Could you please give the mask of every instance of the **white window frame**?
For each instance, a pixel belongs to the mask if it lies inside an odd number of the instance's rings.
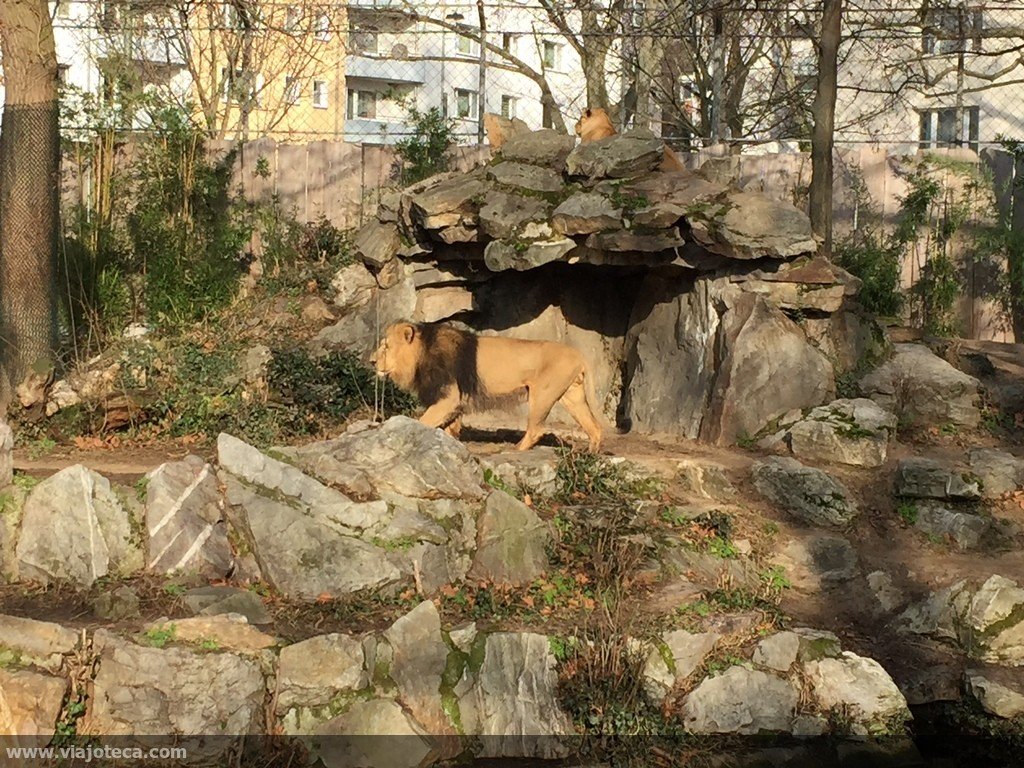
[[[313,80],[312,91],[312,104],[314,108],[321,109],[327,109],[329,106],[329,99],[328,84],[326,80]]]
[[[461,56],[479,57],[480,49],[480,44],[478,39],[473,38],[460,34],[457,41],[456,48],[457,54]],[[461,25],[460,28],[468,32],[472,32],[479,35],[479,29]]]
[[[563,57],[562,44],[552,40],[541,39],[541,59],[544,69],[557,72],[562,71],[563,61]],[[553,53],[553,61],[549,66],[546,55],[549,45]]]
[[[479,95],[477,91],[469,89],[458,88],[454,89],[455,107],[456,118],[470,120],[477,120],[479,113]],[[466,94],[469,110],[468,114],[461,114],[459,104],[460,94]]]
[[[501,97],[501,115],[507,119],[512,120],[517,118],[517,108],[518,98],[509,94],[503,94]]]
[[[331,18],[326,12],[321,12],[316,15],[314,23],[314,35],[317,40],[321,42],[328,42],[331,38]]]
[[[377,111],[380,99],[380,94],[376,91],[368,89],[354,88],[348,88],[347,93],[346,116],[346,120],[378,120]],[[373,115],[361,115],[362,107],[364,106],[363,101],[364,97],[369,97],[373,105]]]

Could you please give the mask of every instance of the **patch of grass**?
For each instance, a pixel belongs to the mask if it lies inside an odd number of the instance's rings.
[[[26,448],[27,453],[30,459],[37,460],[50,453],[56,448],[57,444],[55,440],[48,436],[43,436],[29,442]]]
[[[750,450],[756,447],[757,439],[755,436],[751,436],[744,432],[737,436],[736,441],[736,445],[741,448],[746,450]]]
[[[483,477],[486,484],[511,496],[518,497],[517,493],[498,475],[491,468],[484,468]]]
[[[175,583],[170,583],[163,585],[162,590],[164,594],[170,597],[180,597],[185,594],[187,590],[183,585]]]
[[[664,483],[657,478],[634,475],[620,464],[615,464],[598,455],[570,449],[559,450],[559,459],[556,471],[556,501],[565,502],[586,499],[641,499],[653,497],[663,489]]]
[[[41,482],[41,479],[33,476],[20,473],[15,473],[13,480],[13,485],[27,492],[32,490],[37,485]]]
[[[375,546],[387,551],[407,551],[417,544],[416,540],[409,536],[401,537],[394,539],[386,539],[375,536],[371,538],[371,543]]]
[[[159,628],[151,628],[143,634],[142,639],[149,645],[156,648],[162,648],[175,639],[176,635],[176,626],[172,623]]]
[[[896,511],[899,517],[909,526],[913,526],[918,521],[918,509],[916,503],[907,499],[899,499],[896,506]]]

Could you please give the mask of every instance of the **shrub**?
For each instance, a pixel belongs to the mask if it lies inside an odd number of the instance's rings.
[[[835,251],[836,260],[842,267],[861,280],[863,284],[859,296],[860,303],[869,311],[880,316],[898,316],[903,309],[904,297],[900,287],[901,249],[892,243],[887,243],[884,236],[872,231],[857,233],[849,239],[838,244]]]
[[[454,124],[453,120],[445,118],[437,107],[432,107],[426,112],[421,112],[414,106],[410,106],[407,112],[406,122],[411,128],[411,134],[397,142],[395,146],[398,155],[402,162],[399,182],[403,185],[409,185],[448,169],[448,149],[456,143]]]

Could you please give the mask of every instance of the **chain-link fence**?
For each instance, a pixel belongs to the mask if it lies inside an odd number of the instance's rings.
[[[574,0],[482,0],[476,5],[432,0],[356,0],[344,7],[313,0],[199,0],[189,3],[66,0],[57,4],[54,18],[63,77],[67,87],[65,127],[82,127],[136,103],[142,93],[188,108],[193,119],[215,139],[329,140],[391,144],[425,130],[421,116],[436,108],[462,144],[484,142],[483,115],[488,112],[522,120],[531,127],[571,128],[583,108],[604,106],[619,126],[648,126],[683,151],[726,141],[769,152],[799,150],[810,137],[820,19],[820,3],[729,0],[612,0],[597,7]],[[1024,28],[1024,2],[862,2],[845,7],[835,139],[840,143],[864,142],[928,147],[985,145],[1024,135],[1024,70],[1020,41]],[[136,111],[117,116],[144,129],[146,116]]]

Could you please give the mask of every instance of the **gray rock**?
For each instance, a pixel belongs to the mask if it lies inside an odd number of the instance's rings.
[[[893,357],[860,380],[859,387],[863,393],[914,426],[924,427],[953,425],[973,429],[980,423],[980,412],[977,405],[979,390],[978,380],[960,371],[921,344],[895,344]]]
[[[840,659],[828,658],[806,663],[803,669],[819,707],[825,712],[842,706],[851,715],[851,732],[856,735],[888,735],[902,732],[902,723],[912,718],[905,698],[891,678],[876,661],[845,651]]]
[[[795,408],[808,407],[832,400],[834,393],[834,373],[831,363],[809,343],[799,327],[760,297],[744,293],[722,317],[719,343],[723,350],[700,437],[720,444],[733,442],[742,435],[754,435],[772,420]]]
[[[134,530],[129,511],[113,491],[108,480],[79,464],[59,471],[36,486],[25,501],[20,536],[16,549],[17,566],[21,578],[44,582],[67,581],[87,588],[110,572],[125,575],[142,566],[139,536]]]
[[[773,199],[761,193],[732,191],[713,203],[688,206],[686,217],[695,240],[711,252],[736,259],[754,259],[766,257],[785,259],[816,252],[817,246],[807,214],[789,203]]]
[[[537,193],[548,193],[561,192],[564,184],[561,174],[551,169],[528,164],[511,161],[507,161],[488,167],[487,175],[497,183],[504,186],[509,186]]]
[[[147,625],[144,631],[148,634],[170,632],[175,642],[196,644],[217,650],[224,649],[254,655],[277,644],[276,638],[249,625],[245,617],[239,614],[217,614],[208,616],[198,616],[174,619],[173,621],[163,618]]]
[[[575,137],[549,129],[521,133],[510,137],[501,147],[501,156],[508,160],[547,166],[559,171],[564,167],[565,159],[576,145]]]
[[[828,631],[804,627],[799,627],[792,630],[801,639],[797,659],[801,663],[820,660],[826,658],[840,658],[842,653],[840,642],[836,635]]]
[[[379,339],[377,335],[393,323],[409,318],[415,310],[416,296],[414,283],[407,273],[406,266],[396,260],[395,283],[388,288],[377,293],[377,300],[350,311],[338,322],[319,331],[309,345],[314,353],[339,350],[367,354],[375,348]]]
[[[272,618],[258,595],[250,590],[227,586],[208,586],[188,590],[183,596],[182,600],[187,609],[198,615],[209,616],[220,614],[234,613],[245,616],[249,624],[269,624]]]
[[[796,661],[800,647],[800,636],[793,632],[778,632],[761,640],[755,648],[752,658],[754,664],[779,672],[787,673]]]
[[[843,285],[808,285],[796,283],[774,282],[759,280],[748,280],[741,283],[742,290],[762,296],[775,306],[786,310],[834,313],[840,309],[845,299],[846,291]]]
[[[555,662],[546,636],[530,633],[494,633],[487,636],[483,661],[472,688],[459,698],[459,707],[465,734],[485,737],[480,757],[528,757],[552,759],[566,756],[570,745],[554,737],[575,735],[575,730],[558,703]]]
[[[7,422],[0,419],[0,489],[5,488],[13,483],[13,453],[14,441],[13,432]]]
[[[377,698],[354,703],[346,712],[324,723],[316,729],[316,734],[332,737],[320,741],[314,738],[312,742],[314,756],[319,758],[327,768],[376,768],[383,765],[392,768],[417,768],[428,763],[433,748],[428,736],[402,708],[399,704],[390,699]],[[346,739],[339,736],[351,736],[355,738]]]
[[[276,712],[282,714],[292,707],[308,708],[328,705],[340,695],[363,689],[369,683],[364,668],[364,654],[361,642],[348,635],[336,633],[318,636],[284,647],[281,651],[277,674]]]
[[[981,492],[978,480],[968,473],[960,472],[940,461],[921,457],[911,457],[898,461],[894,482],[894,491],[897,495],[912,498],[971,500],[981,498]]]
[[[357,262],[340,268],[332,280],[331,285],[334,290],[333,303],[346,314],[353,310],[368,304],[377,288],[377,284],[372,274],[362,263]]]
[[[722,500],[735,495],[736,490],[729,479],[722,465],[700,459],[685,459],[677,463],[678,471],[677,480],[684,489],[695,495],[710,499]]]
[[[479,222],[480,230],[489,237],[499,240],[512,238],[526,223],[547,221],[550,217],[551,204],[540,198],[514,194],[500,190],[489,193],[479,213]]]
[[[788,439],[793,455],[801,458],[860,466],[877,467],[885,463],[889,438],[896,432],[896,417],[868,399],[840,399],[829,404],[812,409],[806,417],[788,427]]]
[[[676,683],[687,679],[704,661],[713,650],[722,636],[716,633],[692,633],[682,630],[676,630],[663,633],[658,644],[648,652],[644,668],[644,688],[650,699],[656,703],[661,703]]]
[[[401,246],[401,238],[398,228],[395,224],[372,221],[361,229],[356,236],[354,244],[355,254],[366,265],[379,270],[396,256]]]
[[[840,526],[848,524],[857,515],[857,510],[845,488],[825,472],[805,466],[790,457],[770,457],[754,465],[752,471],[755,488],[764,496],[800,520],[813,525]]]
[[[407,497],[428,499],[447,498],[481,499],[484,494],[479,466],[463,444],[441,431],[404,416],[394,416],[378,427],[347,432],[335,439],[294,448],[275,449],[296,466],[334,487],[362,496],[379,496],[388,492]]]
[[[221,755],[236,745],[231,738],[212,740],[203,737],[213,733],[231,736],[261,733],[262,729],[264,700],[266,693],[265,682],[257,662],[228,653],[197,654],[178,648],[159,649],[137,646],[101,629],[94,634],[93,647],[98,659],[88,712],[79,725],[82,732],[132,738],[158,735],[175,738],[176,743],[186,747],[190,758]]]
[[[637,138],[621,135],[617,135],[596,141],[578,144],[566,158],[566,171],[570,176],[585,177],[592,179],[610,178],[614,179],[627,178],[639,175],[652,170],[662,162],[664,154],[664,144],[658,139]]]
[[[1024,693],[1012,689],[986,677],[979,671],[968,671],[965,675],[969,692],[979,703],[985,711],[997,717],[1008,719],[1024,715]]]
[[[694,733],[731,733],[754,735],[764,732],[789,732],[799,697],[797,691],[791,683],[768,673],[735,665],[720,675],[706,679],[685,698],[682,707],[682,717],[687,730]]]
[[[461,286],[443,286],[418,289],[416,296],[416,307],[411,319],[415,322],[433,323],[449,319],[461,313],[473,310],[475,303],[473,291]]]
[[[478,457],[483,469],[491,471],[495,483],[502,483],[497,487],[505,487],[511,490],[522,489],[524,492],[541,496],[551,496],[557,489],[557,470],[558,458],[552,449],[540,448],[525,452],[512,451]]]
[[[461,175],[441,182],[423,191],[410,196],[412,218],[423,228],[429,230],[438,230],[470,222],[475,223],[476,212],[479,208],[479,201],[485,198],[491,188],[485,180],[471,176]]]
[[[525,584],[530,583],[544,573],[549,566],[546,549],[550,536],[547,526],[530,507],[501,491],[495,489],[487,498],[484,510],[477,523],[478,532],[477,547],[469,574],[472,578],[495,581],[501,583]]]
[[[0,644],[10,651],[13,657],[6,660],[5,665],[14,662],[24,666],[32,665],[53,673],[61,669],[65,655],[70,655],[78,644],[79,638],[77,633],[58,624],[11,616],[0,615]]]
[[[888,613],[897,610],[904,605],[905,600],[903,595],[889,574],[883,571],[875,571],[867,575],[867,582],[882,611]]]
[[[564,235],[578,235],[594,233],[616,228],[622,226],[622,208],[616,208],[610,200],[602,195],[589,192],[581,192],[573,195],[561,203],[554,211],[551,221],[555,231]]]
[[[937,503],[923,501],[916,504],[917,516],[913,526],[927,534],[942,538],[949,537],[960,551],[980,548],[983,544],[994,544],[997,537],[991,518],[951,509]]]
[[[634,212],[631,217],[631,221],[634,226],[661,229],[665,229],[676,226],[686,211],[682,207],[671,203],[654,202],[654,204],[640,209]]]
[[[223,578],[231,571],[233,559],[220,506],[221,498],[217,479],[212,467],[197,456],[191,455],[181,461],[164,463],[146,475],[146,522],[149,539],[148,546],[149,556],[148,569],[160,573],[194,573],[213,578]]]
[[[67,683],[64,679],[25,670],[12,671],[0,668],[0,731],[13,746],[45,746],[55,733],[57,721],[61,711]]]
[[[972,448],[969,452],[969,461],[971,472],[980,482],[982,497],[989,499],[998,498],[1007,493],[1013,492],[1024,486],[1024,460],[1002,450],[985,448]]]
[[[685,241],[676,227],[663,230],[639,233],[626,230],[619,230],[612,232],[600,232],[589,235],[585,243],[587,247],[598,251],[650,253],[655,253],[676,248],[683,245]]]
[[[384,634],[393,651],[390,676],[397,686],[399,700],[420,725],[432,735],[456,734],[454,725],[443,710],[440,689],[448,658],[449,650],[441,635],[440,617],[432,601],[426,600],[397,620]]]
[[[138,596],[130,587],[123,585],[112,590],[101,593],[93,602],[93,612],[98,618],[116,622],[131,618],[136,618],[140,616],[140,602]]]
[[[563,237],[555,237],[549,240],[519,241],[512,243],[501,241],[493,241],[487,244],[484,255],[485,263],[490,271],[499,272],[508,270],[525,271],[556,261],[562,261],[567,254],[577,247],[573,240]]]
[[[913,670],[900,681],[900,688],[910,706],[917,706],[939,702],[961,700],[961,669],[956,665],[934,664],[922,669]]]

